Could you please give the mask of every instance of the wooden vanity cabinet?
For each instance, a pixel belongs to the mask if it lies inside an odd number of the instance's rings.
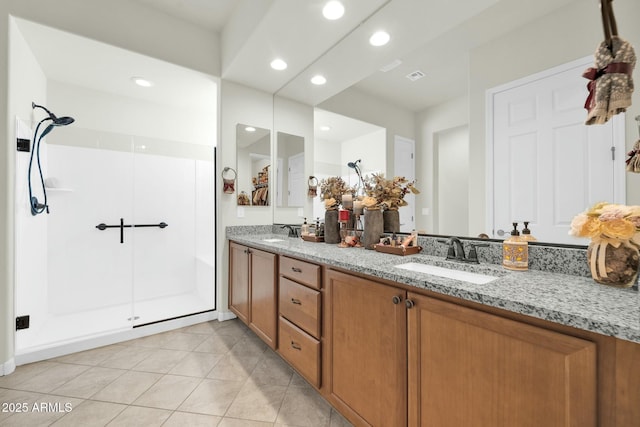
[[[596,375],[596,347],[595,343],[418,294],[408,293],[412,307],[408,311],[408,345],[409,425],[441,427],[475,426],[536,427],[540,426],[595,427],[597,422]]]
[[[322,294],[321,269],[318,265],[285,256],[280,256],[279,261],[279,334],[278,352],[308,381],[318,389],[321,385],[321,320]]]
[[[229,262],[230,266],[229,281],[229,306],[230,310],[272,348],[276,349],[277,339],[277,255],[242,245],[230,241]]]
[[[554,426],[595,427],[597,417],[596,380],[596,343],[400,289],[371,280],[327,269],[325,276],[325,346],[324,354],[325,392],[329,401],[355,425],[456,427],[460,426],[523,427]]]
[[[324,329],[323,336],[324,340],[323,367],[324,372],[323,389],[328,400],[355,425],[388,426],[407,426],[407,362],[406,309],[404,305],[405,291],[370,280],[327,269],[325,273]]]

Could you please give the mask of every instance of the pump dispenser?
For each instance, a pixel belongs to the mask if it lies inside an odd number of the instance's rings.
[[[511,236],[503,241],[503,267],[512,270],[518,270],[522,271],[528,269],[528,242],[522,238],[518,230],[518,222],[513,223],[514,230],[511,231]]]
[[[531,234],[531,231],[528,227],[529,222],[525,220],[524,224],[524,228],[522,231],[522,237],[521,235],[522,240],[529,242],[538,240]]]
[[[310,232],[309,230],[309,226],[307,222],[307,218],[305,216],[304,221],[304,222],[301,227],[301,236],[308,236]]]

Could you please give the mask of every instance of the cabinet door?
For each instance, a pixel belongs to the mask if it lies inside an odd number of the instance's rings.
[[[232,312],[236,314],[241,321],[248,325],[250,312],[249,305],[250,298],[249,277],[249,252],[247,247],[230,241],[229,252],[229,307]]]
[[[355,425],[389,426],[406,426],[407,407],[406,398],[407,387],[406,350],[406,309],[404,303],[404,291],[369,280],[329,270],[325,277],[325,350],[323,360],[328,399]]]
[[[276,266],[277,258],[275,254],[254,249],[250,249],[250,280],[251,284],[250,327],[255,332],[272,348],[276,349],[277,325],[277,270]]]
[[[416,304],[408,312],[409,392],[409,426],[457,427],[461,426],[520,427],[563,426],[583,427],[596,425],[596,347],[594,343],[453,304],[409,293],[408,298]]]

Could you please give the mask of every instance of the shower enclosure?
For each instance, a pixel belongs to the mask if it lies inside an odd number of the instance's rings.
[[[214,147],[86,129],[73,125],[48,135],[42,150],[50,214],[30,216],[26,182],[28,153],[18,153],[17,164],[16,255],[17,261],[16,316],[24,320],[28,316],[30,327],[16,331],[16,352],[20,354],[125,330],[138,326],[215,309],[214,240]]]

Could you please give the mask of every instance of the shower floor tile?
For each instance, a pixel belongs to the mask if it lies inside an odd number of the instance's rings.
[[[14,373],[0,378],[0,403],[24,403],[27,412],[0,413],[0,426],[156,426],[283,427],[289,426],[346,427],[352,426],[337,412],[307,383],[243,324],[237,320],[222,322],[212,321],[117,344],[18,367]]]

